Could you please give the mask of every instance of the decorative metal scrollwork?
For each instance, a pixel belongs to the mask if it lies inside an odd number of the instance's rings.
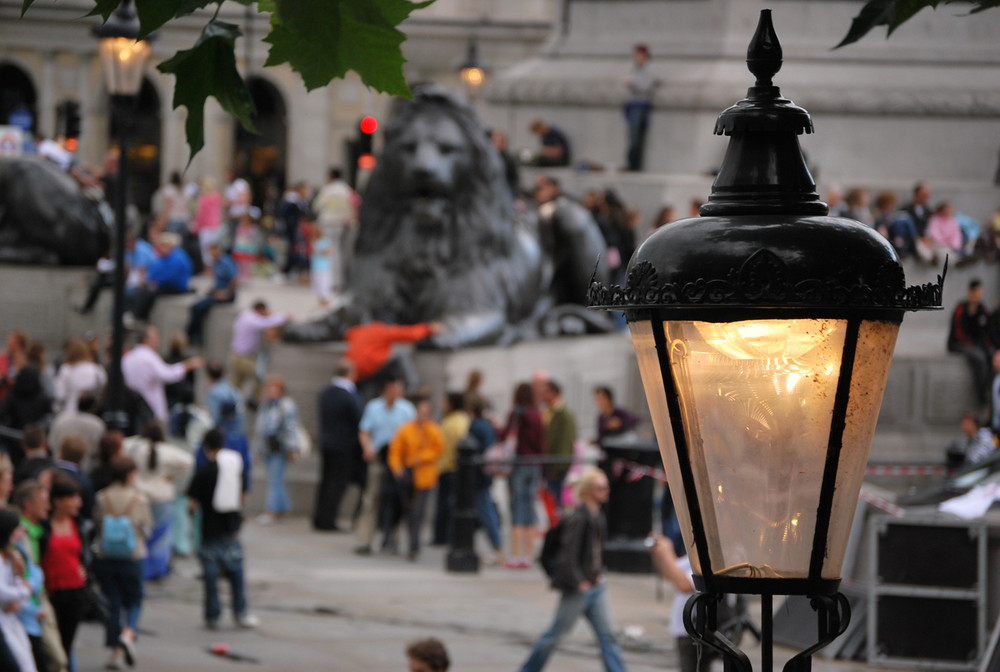
[[[853,307],[914,310],[941,306],[944,278],[947,272],[947,261],[936,282],[906,287],[902,267],[894,262],[883,265],[873,279],[854,277],[791,279],[785,262],[769,250],[758,250],[747,259],[739,269],[732,268],[723,278],[702,278],[686,283],[661,282],[653,265],[647,261],[640,262],[629,271],[624,287],[592,282],[588,292],[588,301],[591,308],[615,309],[661,307],[730,305],[753,306]]]

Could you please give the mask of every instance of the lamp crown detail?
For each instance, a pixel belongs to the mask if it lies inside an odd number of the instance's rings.
[[[770,9],[763,9],[761,14],[758,25],[747,51],[747,62],[748,68],[757,78],[755,87],[772,87],[772,78],[780,69],[782,65],[782,50],[773,26]]]

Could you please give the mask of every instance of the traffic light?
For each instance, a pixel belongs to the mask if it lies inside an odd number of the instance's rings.
[[[376,118],[370,115],[362,118],[359,123],[358,150],[357,167],[363,170],[370,170],[374,168],[375,164],[375,158],[373,154],[373,136],[378,127],[378,123]]]

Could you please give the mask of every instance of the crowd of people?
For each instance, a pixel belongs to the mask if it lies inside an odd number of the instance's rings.
[[[250,182],[227,169],[223,184],[210,175],[195,181],[185,181],[176,170],[153,196],[150,216],[143,226],[131,226],[126,240],[126,326],[147,322],[158,296],[189,293],[192,277],[203,272],[213,278],[209,291],[192,306],[187,331],[190,342],[201,342],[205,320],[213,305],[234,303],[240,283],[254,277],[311,283],[318,305],[325,308],[344,285],[361,197],[344,180],[339,169],[331,167],[325,184],[314,192],[302,181],[289,187],[279,199],[266,193],[262,207],[255,206]],[[114,265],[110,251],[97,263],[97,272],[79,312],[86,313],[94,308],[102,290],[113,285]]]
[[[10,331],[0,355],[0,424],[3,428],[0,477],[2,569],[14,593],[0,592],[0,602],[19,618],[1,620],[4,646],[0,658],[17,671],[70,668],[77,625],[89,615],[104,618],[110,668],[135,664],[144,581],[167,579],[174,556],[197,554],[202,566],[204,626],[216,628],[221,614],[217,580],[231,581],[234,624],[255,628],[244,585],[238,533],[256,464],[266,470],[265,512],[256,519],[262,525],[277,523],[294,508],[285,484],[285,469],[305,448],[299,411],[281,376],[269,375],[256,350],[287,318],[258,301],[236,317],[228,365],[188,354],[182,333],[177,333],[164,353],[158,329],[148,325],[122,359],[128,427],[107,427],[108,351],[95,339],[70,341],[55,362],[47,362],[44,349],[21,330]],[[359,539],[358,553],[399,553],[415,561],[423,543],[448,544],[451,537],[459,443],[470,440],[482,455],[508,445],[509,453],[477,476],[475,502],[480,524],[494,553],[487,561],[512,569],[531,567],[534,561],[540,511],[554,524],[563,509],[576,503],[570,484],[580,475],[582,450],[576,420],[564,401],[559,383],[540,371],[513,389],[511,411],[499,417],[482,396],[483,373],[471,372],[466,389],[434,399],[426,388],[407,387],[400,358],[392,356],[391,343],[424,339],[441,327],[433,324],[401,328],[374,323],[380,334],[351,348],[317,398],[319,425],[315,434],[321,469],[311,518],[316,531],[354,530]],[[638,419],[614,404],[610,388],[593,390],[599,412],[598,437],[630,430]],[[495,475],[508,477],[510,509],[501,512],[492,497]],[[197,400],[194,376],[204,368],[206,381]],[[505,518],[512,529],[507,546],[500,525]],[[358,493],[356,506],[345,495],[353,487]],[[5,533],[3,515],[15,522]],[[433,501],[434,520],[425,521]],[[422,539],[427,522],[432,536]],[[378,390],[370,399],[363,390]]]

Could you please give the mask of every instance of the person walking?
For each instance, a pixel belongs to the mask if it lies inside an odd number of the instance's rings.
[[[420,533],[430,492],[439,481],[438,462],[444,450],[445,438],[440,426],[433,421],[433,403],[428,396],[415,398],[416,418],[400,427],[389,446],[387,465],[394,479],[396,491],[407,519],[409,548],[407,557],[411,562],[417,559],[420,546]],[[392,526],[391,513],[387,513],[388,518],[383,521],[385,537],[383,547],[391,546]]]
[[[529,460],[546,454],[545,431],[541,417],[536,407],[531,384],[522,381],[515,389],[513,403],[506,425],[501,434],[501,440],[511,436],[515,437],[515,456],[518,461],[509,475],[511,519],[512,524],[510,550],[510,556],[504,567],[512,569],[522,569],[531,567],[534,541],[533,532],[537,521],[534,506],[542,478],[542,465]]]
[[[95,504],[95,524],[97,536],[93,566],[94,574],[109,605],[105,623],[105,644],[112,652],[107,669],[121,669],[122,659],[131,666],[136,662],[136,641],[143,597],[143,564],[147,553],[146,542],[152,529],[152,517],[147,498],[136,487],[137,465],[130,457],[119,457],[111,464],[111,484],[98,495]],[[123,611],[125,616],[124,626],[122,620]]]
[[[144,576],[146,580],[162,578],[169,573],[172,556],[175,501],[177,495],[176,484],[183,484],[194,465],[194,456],[184,449],[165,441],[163,431],[159,425],[152,423],[143,428],[142,435],[127,438],[123,445],[124,454],[136,462],[137,468],[136,487],[147,499],[152,517],[152,529],[147,541],[147,552],[144,563]]]
[[[63,649],[72,662],[73,656],[72,649],[77,630],[86,612],[88,603],[85,592],[87,576],[83,563],[83,537],[76,521],[81,512],[83,501],[78,483],[66,474],[58,474],[53,477],[50,492],[51,510],[49,531],[43,548],[40,566],[43,571],[45,589],[54,611]]]
[[[239,627],[252,628],[259,626],[259,619],[248,613],[245,587],[243,561],[243,550],[238,534],[242,520],[242,505],[244,494],[244,464],[240,454],[224,447],[224,435],[217,429],[212,429],[205,436],[203,447],[207,461],[197,469],[188,489],[189,507],[192,513],[198,508],[201,512],[201,545],[199,556],[202,568],[204,593],[203,612],[205,628],[216,629],[221,612],[217,583],[220,576],[225,576],[231,585],[233,619]]]
[[[503,563],[502,539],[501,535],[499,515],[490,492],[494,478],[482,468],[477,471],[475,498],[477,517],[482,528],[487,534],[494,553],[492,557],[487,559],[486,564],[494,565]],[[475,441],[479,456],[483,457],[486,451],[496,443],[496,434],[494,426],[485,416],[488,405],[484,397],[476,397],[468,402],[471,413],[471,421],[468,436]]]
[[[319,432],[319,451],[321,463],[321,471],[312,519],[313,529],[320,531],[341,531],[337,525],[340,505],[354,470],[354,462],[361,459],[361,446],[358,433],[363,409],[362,402],[356,387],[356,370],[352,362],[346,358],[340,360],[336,366],[333,379],[320,392],[318,398]]]
[[[553,499],[553,504],[557,512],[561,509],[563,501],[563,488],[567,473],[572,465],[571,460],[574,455],[574,445],[577,438],[577,430],[575,417],[563,399],[560,386],[556,381],[549,379],[542,387],[542,402],[545,408],[546,445],[548,454],[565,459],[565,462],[549,464],[546,468],[547,488]]]
[[[578,482],[578,497],[582,504],[564,520],[556,571],[550,584],[562,594],[552,625],[535,644],[528,658],[521,668],[521,672],[535,672],[542,670],[559,641],[568,634],[579,617],[586,617],[595,631],[605,669],[609,672],[622,672],[626,669],[620,647],[615,639],[604,576],[603,553],[606,534],[606,525],[601,508],[608,498],[609,486],[606,475],[595,467],[587,467]]]
[[[266,512],[256,519],[262,524],[271,524],[291,511],[292,503],[285,482],[285,473],[288,462],[296,460],[298,450],[298,410],[294,401],[288,396],[285,381],[281,376],[271,376],[265,381],[264,398],[257,416],[255,439],[257,443],[257,453],[266,463],[267,483]]]
[[[378,522],[387,518],[380,513],[388,506],[394,513],[390,517],[394,528],[399,517],[398,506],[393,497],[395,493],[393,477],[385,467],[389,446],[399,427],[416,418],[416,410],[412,403],[402,397],[405,388],[401,378],[390,375],[384,383],[381,395],[366,404],[359,427],[359,438],[362,448],[363,459],[368,465],[367,481],[362,494],[362,507],[356,528],[361,545],[355,548],[355,553],[363,555],[370,554]],[[382,550],[392,550],[391,545]]]

